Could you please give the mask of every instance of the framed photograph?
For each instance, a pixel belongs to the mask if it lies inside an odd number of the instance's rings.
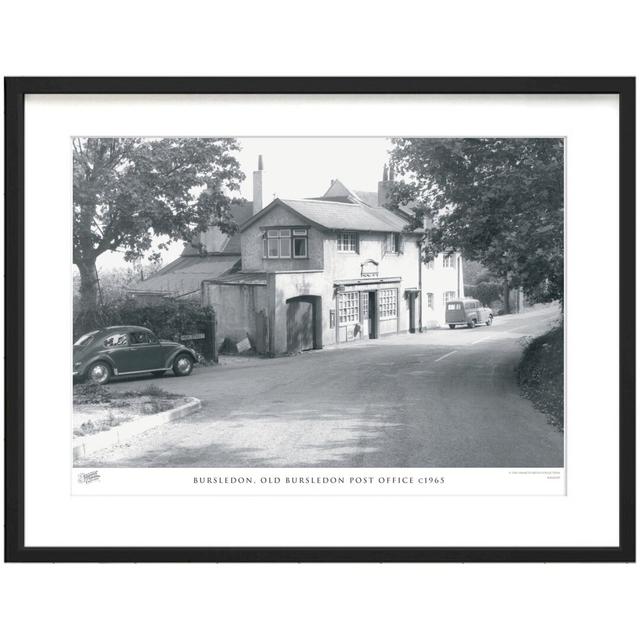
[[[6,352],[6,557],[7,561],[220,562],[633,562],[635,554],[635,78],[267,78],[5,78]]]

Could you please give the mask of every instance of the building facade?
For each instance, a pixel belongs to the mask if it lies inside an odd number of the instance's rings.
[[[429,265],[423,262],[424,229],[407,230],[412,217],[410,210],[387,208],[385,199],[391,182],[386,169],[377,193],[353,192],[336,179],[322,197],[297,200],[276,199],[250,217],[240,228],[240,268],[220,276],[203,280],[201,289],[202,303],[214,307],[218,322],[217,339],[239,341],[247,337],[259,353],[281,354],[324,348],[344,343],[374,339],[401,332],[416,333],[444,323],[444,307],[447,300],[464,296],[462,261],[459,254],[440,254]],[[254,178],[254,202],[260,202],[261,170]]]

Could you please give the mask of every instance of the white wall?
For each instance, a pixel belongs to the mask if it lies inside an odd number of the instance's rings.
[[[458,264],[461,270],[462,261],[457,259],[460,254],[453,254],[450,259],[454,267],[443,267],[443,260],[444,254],[440,253],[434,259],[432,269],[424,263],[422,269],[422,286],[423,294],[422,298],[423,320],[423,326],[429,328],[443,325],[445,312],[443,300],[443,294],[448,291],[454,291],[456,297],[464,295],[463,285],[459,294],[458,289],[459,279],[463,284],[463,273],[458,274]],[[433,309],[428,308],[428,293],[433,293]]]

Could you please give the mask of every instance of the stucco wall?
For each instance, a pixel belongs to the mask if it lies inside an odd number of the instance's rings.
[[[427,264],[422,266],[422,285],[423,293],[422,298],[423,320],[423,327],[430,328],[436,326],[440,326],[444,324],[445,309],[443,301],[443,294],[447,291],[454,291],[456,296],[464,296],[462,261],[459,254],[453,254],[453,267],[443,267],[443,254],[441,253],[434,259],[433,268],[427,268]],[[427,293],[433,293],[434,308],[429,310]]]
[[[327,234],[324,253],[325,271],[330,280],[361,279],[362,264],[368,260],[372,260],[378,263],[378,277],[383,278],[398,277],[402,279],[398,285],[387,285],[399,288],[398,311],[398,319],[380,320],[380,335],[409,330],[409,309],[405,294],[406,288],[418,288],[419,259],[418,236],[404,235],[400,254],[385,252],[386,234],[370,232],[359,232],[358,253],[346,253],[337,251],[337,233]],[[416,327],[418,322],[418,314],[416,310]]]
[[[226,338],[230,338],[233,342],[237,342],[247,337],[254,343],[259,329],[257,322],[257,314],[261,311],[268,315],[269,311],[268,296],[268,287],[261,285],[230,285],[206,283],[203,303],[211,305],[216,313],[217,328],[216,333],[216,340],[219,346]]]
[[[308,258],[304,259],[295,258],[285,259],[268,259],[263,257],[263,235],[265,227],[276,227],[307,226],[302,219],[291,212],[283,206],[277,205],[261,219],[244,231],[241,235],[242,269],[246,271],[258,271],[273,272],[287,270],[306,270],[323,268],[323,233],[311,226],[308,230]]]
[[[321,271],[314,272],[282,272],[269,275],[269,289],[273,294],[274,304],[271,318],[272,334],[272,347],[274,353],[285,353],[287,348],[287,329],[286,322],[287,300],[299,296],[316,296],[320,297],[321,330],[319,347],[325,347],[335,343],[335,329],[330,327],[329,312],[335,305],[333,283],[327,280],[326,275]]]
[[[260,330],[256,323],[256,314],[263,310],[268,318],[269,332],[269,351],[278,354],[287,351],[287,299],[303,296],[314,296],[319,315],[315,335],[319,346],[326,347],[345,340],[346,328],[331,325],[331,316],[335,313],[335,324],[339,321],[336,305],[335,281],[361,280],[358,290],[389,288],[398,288],[397,318],[379,320],[379,335],[410,330],[410,297],[405,293],[407,289],[419,288],[421,273],[423,293],[433,293],[433,309],[429,309],[427,295],[418,296],[415,311],[415,328],[420,329],[420,305],[422,305],[422,327],[427,328],[441,325],[444,321],[443,292],[454,291],[456,296],[465,294],[459,285],[458,265],[462,266],[457,255],[453,256],[453,268],[444,268],[441,253],[430,269],[419,260],[418,235],[404,235],[400,254],[385,252],[385,233],[359,232],[358,253],[345,253],[337,251],[337,232],[322,233],[313,227],[309,228],[308,260],[263,259],[263,227],[292,226],[300,225],[300,219],[283,207],[276,207],[260,221],[243,232],[241,239],[243,270],[267,272],[267,286],[229,285],[209,285],[208,292],[210,303],[218,313],[218,337],[221,342],[226,336],[236,341],[247,336],[253,337]],[[362,277],[362,264],[373,259],[378,265],[378,278],[399,278],[400,282],[371,283],[370,288]],[[363,326],[359,339],[367,339],[368,335]],[[347,284],[344,291],[355,290]]]

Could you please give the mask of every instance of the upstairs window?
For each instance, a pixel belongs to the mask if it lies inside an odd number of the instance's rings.
[[[347,253],[357,253],[357,234],[353,232],[339,232],[337,238],[337,248],[338,252]]]
[[[443,267],[446,268],[453,268],[454,266],[454,258],[452,255],[446,256],[448,255],[443,255]]]
[[[263,257],[269,259],[277,259],[306,258],[308,254],[307,239],[308,233],[308,229],[297,229],[284,228],[280,229],[267,229],[263,237]]]
[[[307,229],[293,229],[293,258],[307,258],[308,254],[308,240],[307,236],[308,234]]]
[[[400,233],[386,233],[385,252],[388,253],[396,253],[396,254],[400,252]]]

